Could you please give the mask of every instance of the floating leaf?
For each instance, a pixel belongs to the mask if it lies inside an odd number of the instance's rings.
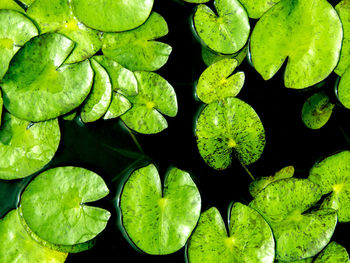
[[[13,10],[23,13],[25,13],[24,9],[20,6],[13,0],[2,0],[0,3],[0,9],[4,9]]]
[[[154,0],[127,0],[123,1],[107,0],[96,0],[92,1],[88,0],[72,0],[71,2],[74,12],[80,21],[89,27],[102,31],[109,32],[126,31],[137,27],[144,23],[150,14],[152,9]]]
[[[128,235],[135,245],[143,251],[149,254],[155,254],[162,255],[172,253],[180,249],[184,246],[192,231],[196,225],[200,215],[201,203],[200,193],[188,173],[173,167],[165,177],[163,194],[159,175],[155,166],[152,164],[137,170],[131,174],[124,187],[120,199],[120,206],[122,214],[122,223]]]
[[[238,63],[237,66],[239,66],[243,61],[246,58],[248,50],[248,45],[246,45],[242,50],[234,54],[230,55],[225,55],[214,52],[204,46],[201,47],[201,53],[203,62],[208,66],[209,66],[221,60],[225,59],[232,58],[236,59]]]
[[[91,240],[104,229],[110,216],[109,212],[103,209],[86,205],[85,203],[89,203],[100,199],[107,195],[109,191],[102,178],[90,171],[82,168],[74,167],[60,167],[48,170],[37,176],[27,187],[22,195],[21,202],[22,215],[29,228],[37,235],[44,240],[51,243],[59,245],[73,245]]]
[[[177,101],[175,92],[172,86],[158,74],[151,72],[134,72],[138,82],[139,93],[134,97],[130,97],[130,101],[133,105],[131,109],[121,116],[122,121],[130,128],[140,133],[149,134],[157,133],[167,128],[167,122],[162,114],[172,117],[176,116],[177,112]]]
[[[35,0],[20,0],[20,2],[21,2],[27,6],[27,7],[31,5]]]
[[[22,49],[18,51],[12,60],[9,69],[4,78],[1,85],[3,90],[5,108],[14,115],[22,119],[37,122],[55,118],[71,111],[80,105],[88,95],[91,88],[93,77],[93,72],[88,60],[83,62],[69,65],[61,65],[73,49],[74,45],[72,41],[60,34],[53,33],[41,35],[32,39],[24,45]]]
[[[199,5],[194,15],[194,27],[200,39],[211,49],[216,52],[224,54],[233,54],[240,50],[246,43],[249,37],[250,27],[247,13],[238,0],[217,0],[214,3],[218,16],[206,5]]]
[[[343,34],[341,22],[334,8],[325,0],[317,0],[313,1],[305,0],[282,0],[271,8],[266,13],[257,23],[252,33],[250,45],[252,61],[255,68],[265,80],[271,79],[281,67],[288,56],[288,61],[284,76],[284,83],[287,88],[302,89],[313,85],[325,79],[333,70],[338,62],[342,41]]]
[[[326,247],[314,261],[314,263],[348,263],[350,262],[348,253],[347,253],[346,249],[337,243],[333,241]]]
[[[211,0],[184,0],[185,2],[192,3],[198,3],[196,4],[208,2]]]
[[[240,0],[241,4],[244,6],[247,11],[249,17],[254,19],[258,19],[259,18],[268,10],[273,6],[281,0]]]
[[[113,92],[112,96],[112,100],[111,103],[108,108],[106,113],[103,118],[106,119],[111,119],[116,118],[122,115],[129,110],[132,106],[130,102],[123,96],[120,94],[116,92]]]
[[[274,262],[278,263],[311,263],[313,262],[313,258],[308,258],[306,259],[299,260],[293,261],[289,261],[289,262],[278,260]]]
[[[203,262],[213,263],[220,262],[224,263],[233,262],[262,262],[266,263],[273,262],[274,258],[274,239],[270,228],[264,219],[254,210],[240,203],[235,203],[230,211],[229,226],[229,234],[227,233],[225,225],[219,211],[215,208],[211,208],[201,215],[198,225],[190,239],[188,247],[188,258],[190,263]]]
[[[75,116],[76,118],[77,112],[75,109],[74,111],[73,111],[62,116],[63,120],[70,121],[74,120]]]
[[[196,133],[198,148],[201,155],[207,164],[211,167],[217,169],[225,169],[231,164],[232,160],[231,154],[234,153],[241,163],[245,165],[253,163],[259,159],[263,151],[265,144],[265,134],[263,126],[257,114],[251,106],[244,102],[236,98],[226,98],[221,101],[214,102],[206,106],[201,113],[197,120],[196,127]]]
[[[342,105],[348,109],[350,109],[350,67],[349,67],[342,76],[339,82],[337,89],[337,96]]]
[[[4,122],[0,129],[0,179],[6,179],[6,180],[22,178],[30,175],[39,170],[52,159],[58,147],[60,140],[60,131],[57,119],[38,123],[31,123],[27,121],[19,119],[9,113],[5,113],[3,118]]]

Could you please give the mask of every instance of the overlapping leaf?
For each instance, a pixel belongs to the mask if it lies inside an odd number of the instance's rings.
[[[259,18],[268,10],[273,6],[281,0],[242,0],[240,1],[247,11],[249,17],[254,19],[258,19]]]
[[[203,62],[208,66],[209,66],[219,61],[224,59],[233,58],[237,60],[238,64],[237,66],[239,66],[243,61],[246,58],[248,50],[248,45],[246,45],[242,50],[236,53],[231,55],[227,55],[219,54],[215,52],[211,51],[211,50],[204,46],[201,47],[201,54]]]

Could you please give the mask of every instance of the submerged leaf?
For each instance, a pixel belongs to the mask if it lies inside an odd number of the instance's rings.
[[[350,109],[350,67],[349,67],[342,76],[339,82],[337,89],[337,96],[341,104],[348,109]]]
[[[337,243],[333,241],[327,246],[313,262],[314,263],[348,263],[350,262],[348,253],[347,253],[346,249]]]
[[[267,11],[273,6],[281,0],[240,0],[241,4],[244,6],[247,11],[249,17],[254,19],[258,19],[259,18]]]
[[[248,45],[246,45],[242,50],[234,54],[230,55],[225,55],[217,53],[204,46],[201,47],[201,53],[203,62],[208,66],[209,66],[221,60],[225,59],[234,58],[238,62],[237,66],[239,66],[243,61],[246,58],[248,50]]]

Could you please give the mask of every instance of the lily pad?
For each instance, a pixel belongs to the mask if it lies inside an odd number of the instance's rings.
[[[9,113],[5,113],[3,117],[3,123],[0,129],[0,179],[6,179],[6,180],[22,178],[30,175],[39,170],[49,162],[53,157],[58,147],[60,140],[60,131],[57,119],[38,123],[31,123],[27,121],[19,119]]]
[[[214,52],[204,46],[201,47],[201,53],[203,62],[208,66],[209,66],[221,60],[226,59],[232,58],[236,59],[238,63],[237,66],[239,66],[243,61],[246,58],[248,50],[248,45],[246,45],[242,50],[234,54],[230,55],[225,55]]]
[[[72,0],[71,4],[75,13],[79,20],[89,27],[102,31],[111,32],[126,31],[137,27],[144,23],[150,14],[153,6],[154,0],[127,0],[123,1],[107,0],[96,0],[92,1],[88,0]]]
[[[224,54],[232,54],[237,52],[244,47],[248,39],[250,30],[249,20],[245,10],[238,0],[216,0],[214,4],[217,14],[207,6],[202,4],[198,6],[193,18],[194,22],[194,27],[199,38],[211,49],[216,52]]]
[[[329,242],[333,234],[337,221],[336,211],[332,209],[321,209],[317,211],[307,212],[322,196],[321,191],[318,185],[306,179],[289,178],[289,179],[280,180],[270,184],[266,188],[262,190],[249,205],[254,208],[262,215],[272,228],[276,242],[276,259],[284,261],[290,261],[299,260],[312,257],[321,251]]]
[[[20,0],[20,2],[24,4],[28,7],[36,0]]]
[[[93,55],[102,47],[101,32],[86,27],[84,24],[80,23],[74,15],[68,0],[36,0],[27,10],[27,15],[35,21],[39,27],[41,34],[49,32],[55,32],[60,33],[66,36],[70,39],[75,42],[75,47],[73,51],[64,63],[74,63],[79,62],[91,57]]]
[[[128,98],[133,105],[131,109],[121,116],[122,121],[131,129],[144,134],[151,134],[158,133],[167,128],[167,122],[162,114],[172,117],[176,116],[178,107],[177,106],[177,100],[175,92],[172,86],[158,74],[151,72],[134,72],[137,79],[139,92],[136,96]]]
[[[122,214],[122,223],[129,237],[138,248],[147,253],[161,255],[173,253],[183,247],[197,223],[200,215],[201,205],[201,201],[200,194],[196,186],[187,172],[174,168],[169,171],[164,180],[164,189],[162,194],[161,181],[156,167],[152,164],[134,171],[125,184],[120,197],[120,206]]]
[[[284,83],[287,88],[302,89],[313,85],[323,80],[331,73],[338,63],[341,47],[343,35],[342,25],[338,16],[334,8],[325,0],[314,0],[316,1],[302,0],[298,1],[282,0],[271,8],[265,14],[257,23],[253,31],[251,38],[250,46],[252,61],[255,68],[265,80],[272,78],[281,67],[288,56],[288,61],[284,76]]]
[[[4,104],[7,110],[17,117],[25,120],[37,122],[55,118],[59,116],[67,113],[78,107],[88,95],[92,86],[93,74],[89,61],[68,65],[62,64],[74,47],[74,43],[63,35],[56,33],[41,35],[32,39],[24,45],[22,49],[18,51],[11,61],[10,66],[2,82],[1,86],[3,90]]]
[[[190,239],[188,247],[188,258],[190,263],[204,262],[213,263],[220,262],[224,263],[233,262],[260,262],[269,263],[274,261],[274,239],[270,228],[264,219],[254,210],[240,203],[235,203],[230,211],[229,226],[229,234],[226,230],[225,224],[218,210],[214,207],[209,209],[201,215],[198,225]]]
[[[302,114],[301,114],[303,122],[305,126],[311,129],[319,129],[323,127],[327,123],[331,116],[333,112],[334,104],[330,102],[330,98],[323,92],[318,92],[320,93],[316,93],[307,99],[303,106],[302,110]]]
[[[132,106],[132,105],[127,98],[116,92],[113,92],[112,96],[112,100],[103,118],[106,119],[111,119],[119,117],[129,110]]]
[[[160,42],[154,40],[168,34],[168,27],[166,22],[162,16],[155,12],[152,13],[145,23],[136,29],[125,32],[117,33],[105,33],[103,39],[103,48],[102,50],[104,55],[113,59],[129,70],[136,71],[144,70],[145,71],[155,71],[162,67],[167,61],[172,49],[170,45]]]
[[[208,2],[211,0],[184,0],[185,2],[192,3],[198,3],[196,4]]]
[[[1,23],[0,32],[0,80],[2,79],[8,69],[9,64],[12,58],[19,49],[28,41],[35,36],[38,35],[38,31],[35,25],[24,15],[18,12],[13,10],[0,10],[0,25]],[[11,9],[14,7],[5,3],[5,5],[1,4],[1,6],[6,8],[10,7]]]
[[[293,261],[289,261],[289,262],[278,260],[274,262],[278,263],[311,263],[313,262],[313,258],[308,258],[306,259],[299,260]]]
[[[257,114],[251,106],[244,102],[236,98],[225,98],[225,99],[211,103],[204,108],[197,120],[196,129],[197,144],[200,154],[208,165],[215,169],[225,169],[231,164],[232,160],[231,154],[234,154],[242,164],[247,165],[257,161],[260,157],[263,151],[265,144],[265,134],[263,126]]]
[[[348,109],[350,109],[350,67],[349,67],[342,76],[339,82],[337,89],[337,96],[342,105]]]
[[[77,111],[75,110],[62,116],[62,119],[67,121],[71,121],[74,120],[74,119],[77,115]]]
[[[337,243],[333,241],[325,248],[315,260],[314,263],[348,263],[350,262],[348,253],[347,253],[346,249]]]
[[[0,221],[0,238],[1,242],[0,251],[0,262],[14,262],[29,263],[38,262],[63,263],[69,254],[56,251],[43,246],[38,243],[31,238],[21,224],[19,214],[17,210],[12,210],[2,219]]]
[[[249,17],[254,19],[258,19],[259,18],[267,11],[273,6],[281,0],[240,0],[241,4],[244,6],[247,11]]]
[[[13,0],[2,0],[0,3],[0,9],[4,9],[13,10],[23,13],[25,13],[25,10]]]
[[[239,63],[234,59],[223,59],[213,64],[206,69],[201,75],[198,81],[196,89],[196,93],[199,99],[204,102],[208,104],[218,100],[221,100],[228,97],[235,97],[240,91],[243,86],[245,78],[244,72],[238,72],[233,75],[233,72]]]
[[[332,208],[337,210],[338,216],[338,220],[341,222],[350,222],[350,151],[344,151],[330,156],[318,163],[316,163],[310,171],[309,179],[320,186],[322,194],[327,194],[331,193],[324,201],[321,207],[325,207]]]
[[[103,209],[86,205],[88,203],[96,201],[107,195],[109,191],[102,178],[90,171],[82,168],[74,167],[61,167],[48,170],[37,176],[27,187],[21,197],[21,206],[23,218],[31,230],[42,239],[48,242],[59,245],[73,245],[85,242],[91,240],[105,228],[110,216],[109,212]]]

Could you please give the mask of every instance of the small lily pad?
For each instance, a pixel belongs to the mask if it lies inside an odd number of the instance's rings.
[[[102,178],[90,171],[82,168],[74,167],[61,167],[48,170],[37,176],[27,187],[21,197],[21,206],[23,218],[30,229],[43,240],[58,245],[73,245],[86,242],[92,239],[97,235],[105,228],[110,216],[109,212],[103,209],[86,205],[88,203],[96,201],[107,195],[109,191]]]
[[[104,55],[113,59],[129,70],[136,71],[155,71],[162,67],[167,61],[172,49],[170,45],[160,42],[154,40],[168,34],[168,27],[166,22],[162,16],[155,12],[152,13],[146,22],[138,28],[126,32],[116,33],[105,33],[103,39],[103,48],[102,50]]]
[[[349,67],[342,76],[339,82],[337,89],[337,95],[338,99],[342,105],[348,109],[350,109],[350,67]]]
[[[221,60],[226,59],[232,58],[236,59],[238,63],[237,66],[239,66],[243,61],[246,58],[248,50],[248,45],[246,45],[242,50],[234,54],[230,55],[225,55],[217,53],[204,46],[201,47],[201,53],[203,62],[208,66],[209,66]]]
[[[214,207],[202,213],[198,224],[194,232],[189,241],[187,254],[190,263],[204,262],[213,263],[220,262],[224,263],[235,262],[260,262],[269,263],[274,261],[274,249],[275,245],[271,229],[261,215],[254,210],[240,203],[235,203],[230,211],[229,226],[229,234],[226,230],[225,224],[218,210]]]
[[[249,17],[254,19],[258,19],[259,18],[268,10],[273,6],[281,0],[240,0],[241,4],[244,6],[247,11]]]
[[[25,10],[13,0],[2,0],[0,3],[0,9],[4,9],[13,10],[23,13],[25,13]]]
[[[132,106],[132,105],[127,98],[116,92],[113,92],[112,96],[112,100],[108,108],[106,113],[103,118],[104,119],[111,119],[119,117],[129,110]]]
[[[234,59],[223,59],[213,64],[206,69],[201,75],[198,81],[196,89],[196,93],[199,99],[204,102],[208,104],[218,100],[221,100],[228,97],[235,97],[240,91],[243,86],[245,78],[244,72],[239,72],[232,74],[237,66],[238,62]]]
[[[197,120],[196,129],[197,145],[201,156],[209,166],[215,169],[225,169],[232,163],[232,154],[234,154],[242,164],[247,165],[257,161],[260,157],[263,151],[265,144],[265,134],[263,126],[257,114],[251,106],[244,102],[236,98],[225,98],[225,99],[211,103],[204,108]]]
[[[217,15],[207,6],[202,4],[198,6],[193,19],[196,32],[201,40],[211,49],[216,52],[224,54],[232,54],[237,52],[244,47],[248,39],[250,30],[249,20],[245,10],[238,0],[218,0],[214,2]]]
[[[152,164],[134,171],[125,184],[120,197],[120,206],[122,214],[122,223],[129,237],[138,248],[147,253],[161,255],[173,253],[183,247],[197,223],[200,215],[201,205],[201,201],[200,194],[196,186],[187,172],[174,168],[169,171],[164,180],[164,189],[162,194],[161,181],[157,170],[155,166]]]
[[[350,262],[348,253],[347,253],[346,249],[337,243],[333,241],[327,246],[313,262],[316,263],[348,263]]]

